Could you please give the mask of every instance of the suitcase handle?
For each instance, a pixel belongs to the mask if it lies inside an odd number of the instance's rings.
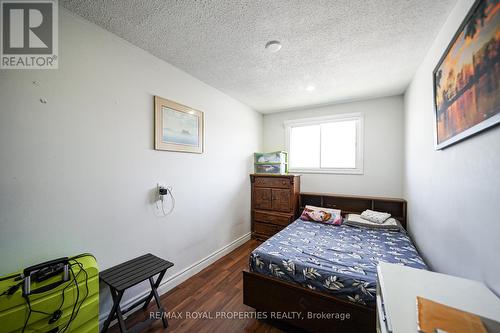
[[[62,258],[56,259],[35,265],[29,267],[24,269],[23,273],[24,277],[23,284],[23,296],[28,296],[32,294],[37,294],[49,291],[57,287],[63,283],[69,281],[69,264],[67,256]],[[63,269],[63,275],[62,280],[41,287],[31,291],[31,276],[42,269],[51,267],[60,264],[64,264]]]
[[[45,262],[41,263],[25,268],[23,272],[24,276],[28,276],[32,273],[41,269],[62,263],[68,263],[68,257],[63,257],[61,258],[55,259]]]

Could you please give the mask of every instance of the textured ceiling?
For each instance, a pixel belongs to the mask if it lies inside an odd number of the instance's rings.
[[[64,7],[93,22],[239,100],[257,110],[266,113],[292,108],[402,93],[454,4],[457,0],[346,0],[340,1],[324,0],[212,0],[144,1],[122,0],[60,0]],[[268,53],[264,47],[269,40],[280,40],[283,49],[276,53]],[[310,84],[316,87],[312,92],[305,89]]]

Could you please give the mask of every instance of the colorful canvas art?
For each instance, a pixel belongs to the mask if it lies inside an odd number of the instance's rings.
[[[437,141],[437,148],[441,149],[500,122],[500,0],[477,0],[466,18],[434,71],[434,82]]]

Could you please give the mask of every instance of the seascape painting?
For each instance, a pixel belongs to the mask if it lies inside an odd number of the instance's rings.
[[[160,150],[180,152],[199,153],[203,153],[204,145],[204,113],[200,111],[167,99],[156,96],[154,97],[155,111],[155,149]]]
[[[500,122],[500,6],[500,0],[477,0],[434,71],[434,82],[437,141],[437,148],[441,149]]]
[[[167,107],[162,107],[163,119],[163,134],[162,141],[169,143],[191,145],[196,146],[199,144],[198,129],[198,116],[188,113],[180,112]]]

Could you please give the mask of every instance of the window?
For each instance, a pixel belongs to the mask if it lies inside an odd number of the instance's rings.
[[[297,172],[355,174],[363,174],[363,118],[361,114],[345,114],[326,117],[287,121],[285,123],[286,139],[287,149],[289,153],[289,167],[290,171]]]

